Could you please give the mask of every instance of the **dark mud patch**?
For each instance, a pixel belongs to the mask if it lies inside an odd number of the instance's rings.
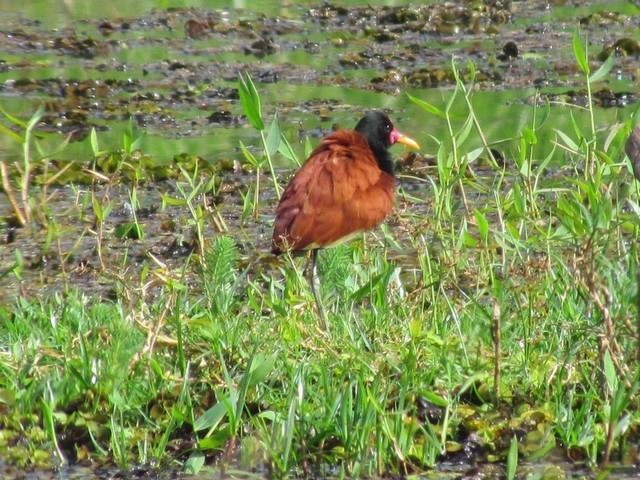
[[[1,230],[0,241],[3,246],[0,256],[5,295],[37,298],[50,295],[54,291],[66,291],[78,288],[106,299],[118,299],[139,280],[141,269],[152,267],[179,270],[192,254],[200,252],[200,238],[183,196],[173,181],[152,181],[133,187],[101,185],[79,185],[72,187],[55,187],[48,191],[46,210],[34,210],[36,221],[26,228],[20,228],[6,221]],[[250,182],[248,174],[241,172],[225,175],[225,184],[218,191],[199,195],[193,199],[193,205],[202,211],[204,228],[203,238],[211,238],[232,228],[242,252],[268,250],[267,234],[271,226],[267,219],[257,223],[251,216],[242,214],[242,195],[244,184]],[[96,213],[96,202],[109,214],[103,222],[99,222]],[[181,280],[197,290],[190,273]],[[144,290],[143,295],[155,295],[155,288]],[[269,202],[270,195],[263,200]],[[52,232],[56,232],[52,242]]]

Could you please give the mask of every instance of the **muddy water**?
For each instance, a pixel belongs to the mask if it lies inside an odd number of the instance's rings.
[[[404,91],[441,106],[452,87],[451,65],[452,57],[464,74],[468,60],[474,62],[478,71],[474,106],[482,116],[487,137],[495,142],[513,137],[530,120],[533,110],[526,105],[539,88],[556,102],[574,101],[570,93],[582,84],[569,48],[572,31],[579,22],[598,52],[619,39],[635,35],[638,20],[630,2],[559,2],[550,9],[547,2],[497,2],[495,7],[471,7],[466,3],[416,7],[407,2],[372,2],[369,7],[338,8],[304,1],[279,8],[280,2],[261,2],[260,11],[249,10],[244,2],[222,2],[221,9],[205,9],[200,2],[184,2],[184,8],[156,9],[153,2],[135,2],[135,6],[104,6],[99,2],[65,2],[52,11],[49,2],[35,1],[26,8],[7,5],[0,21],[0,45],[4,61],[0,70],[0,104],[11,113],[28,117],[38,101],[50,101],[45,130],[72,135],[73,142],[56,157],[85,162],[90,151],[86,137],[91,127],[98,128],[102,145],[114,148],[121,143],[124,120],[132,116],[138,128],[149,133],[141,148],[158,161],[167,161],[185,151],[213,162],[238,157],[238,141],[252,146],[258,138],[243,118],[234,87],[239,71],[248,71],[259,84],[267,119],[277,112],[292,142],[300,149],[305,136],[318,137],[337,124],[351,126],[363,110],[374,107],[391,109],[399,127],[411,132],[429,153],[437,147],[432,137],[444,137],[446,125],[408,103]],[[622,108],[634,102],[635,54],[631,53],[617,61],[618,80],[605,86],[623,98],[603,100]],[[7,161],[20,159],[20,150],[7,135],[0,135],[0,150]],[[621,116],[615,108],[601,111],[600,121],[604,124]],[[557,117],[545,133],[570,125],[569,116]],[[57,138],[44,143],[45,152],[54,149]],[[517,56],[507,48],[511,43],[517,46]]]

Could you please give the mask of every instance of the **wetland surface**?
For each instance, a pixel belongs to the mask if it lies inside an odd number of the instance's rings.
[[[571,45],[575,29],[587,40],[592,73],[613,53],[616,57],[610,74],[592,87],[596,132],[601,143],[611,142],[638,106],[640,9],[632,2],[563,1],[403,2],[171,2],[92,2],[60,2],[57,9],[42,0],[23,5],[0,1],[0,118],[0,161],[5,163],[13,190],[19,198],[25,151],[16,139],[26,132],[10,115],[26,121],[44,104],[31,144],[30,225],[21,226],[7,195],[0,192],[0,303],[47,298],[79,288],[91,297],[126,302],[153,298],[163,287],[146,280],[151,269],[177,273],[202,246],[198,241],[225,234],[234,239],[244,268],[266,276],[279,275],[279,263],[268,254],[276,195],[267,169],[258,174],[241,147],[261,158],[260,136],[246,119],[238,95],[238,74],[247,73],[257,85],[267,125],[276,114],[282,132],[301,161],[321,137],[338,127],[351,128],[364,111],[374,108],[387,111],[398,128],[422,144],[417,155],[395,147],[392,152],[398,161],[399,193],[396,211],[389,219],[383,236],[394,241],[388,257],[403,267],[402,277],[410,288],[421,289],[421,264],[412,241],[423,228],[430,229],[436,209],[431,199],[439,185],[437,160],[442,140],[466,124],[468,105],[460,96],[452,103],[451,124],[411,103],[408,94],[444,109],[456,88],[454,67],[470,88],[470,101],[492,153],[478,154],[470,163],[471,177],[482,187],[451,198],[462,224],[466,209],[481,209],[491,198],[499,164],[506,191],[519,180],[516,162],[526,129],[536,124],[537,161],[550,157],[540,188],[556,192],[576,170],[567,164],[572,153],[560,133],[589,127],[588,93]],[[505,473],[473,449],[473,438],[460,443],[466,455],[452,453],[433,469],[434,478],[491,477]],[[551,464],[530,462],[526,478],[584,478],[596,475],[560,453],[552,455]],[[278,183],[284,185],[296,166],[286,155],[274,155]],[[459,147],[465,152],[475,152],[484,142],[475,135]],[[185,285],[199,292],[197,272],[183,272]],[[637,460],[621,462],[620,477],[636,473]],[[465,289],[475,286],[473,272],[459,279]],[[624,164],[624,153],[619,149],[611,162]],[[199,191],[198,197],[186,200],[191,191]],[[550,119],[537,127],[540,117]]]

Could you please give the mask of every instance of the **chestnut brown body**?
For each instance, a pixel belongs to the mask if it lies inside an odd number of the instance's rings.
[[[273,235],[273,252],[280,253],[287,249],[302,250],[328,247],[346,240],[360,232],[373,229],[380,224],[391,211],[394,202],[395,182],[393,175],[382,170],[365,137],[357,131],[340,130],[322,139],[322,143],[310,156],[308,160],[294,176],[285,190],[276,211],[276,218]]]

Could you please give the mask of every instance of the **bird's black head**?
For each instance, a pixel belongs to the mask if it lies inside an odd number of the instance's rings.
[[[374,154],[381,169],[389,174],[393,174],[393,164],[388,149],[395,141],[393,134],[395,131],[392,123],[388,116],[381,112],[377,111],[370,111],[363,116],[356,125],[355,130],[364,136]]]

